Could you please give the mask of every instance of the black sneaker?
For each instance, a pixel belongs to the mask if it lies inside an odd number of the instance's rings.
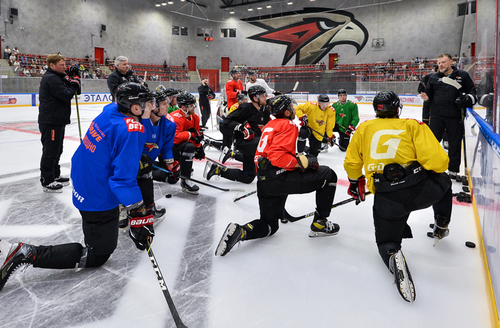
[[[395,282],[397,286],[398,291],[404,300],[408,302],[413,303],[415,299],[416,295],[414,284],[404,256],[401,250],[396,253],[392,254],[389,260],[389,270],[394,274]]]
[[[11,245],[11,246],[7,254],[6,259],[1,268],[0,273],[0,291],[2,290],[5,284],[15,270],[24,265],[28,265],[33,263],[34,256],[36,256],[36,247],[34,246],[22,243],[15,243]]]
[[[235,245],[241,241],[245,240],[246,236],[246,231],[243,227],[236,223],[230,223],[227,227],[217,247],[215,252],[215,256],[225,256]]]
[[[332,236],[338,234],[340,227],[337,223],[333,223],[325,218],[321,218],[316,214],[314,219],[311,225],[311,230],[309,234],[309,237],[317,237]]]
[[[63,187],[68,186],[70,183],[70,179],[68,178],[62,177],[60,176],[56,178],[55,179],[54,181],[59,183],[63,185]]]
[[[62,184],[58,182],[54,181],[48,184],[44,185],[43,186],[43,191],[49,193],[62,193],[63,184]]]
[[[217,176],[217,177],[221,176],[222,172],[226,171],[227,169],[225,166],[221,165],[208,161],[207,160],[203,175],[207,180],[210,180],[213,176]]]
[[[195,194],[193,195],[198,195],[199,193],[199,187],[191,181],[186,179],[181,179],[181,183],[182,191],[188,193]]]

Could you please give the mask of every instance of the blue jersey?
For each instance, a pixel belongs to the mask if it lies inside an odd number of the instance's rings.
[[[146,142],[142,153],[149,155],[153,161],[158,157],[158,153],[162,155],[163,159],[173,159],[173,154],[172,150],[176,129],[176,124],[168,113],[158,121],[155,126],[150,119],[144,119],[140,122],[144,125],[146,134]]]
[[[73,204],[81,211],[104,211],[112,209],[121,204],[125,206],[134,204],[142,200],[142,195],[137,180],[140,160],[146,138],[144,126],[140,123],[118,111],[118,106],[115,102],[105,106],[102,113],[93,120],[82,142],[72,157],[71,174],[73,185]]]

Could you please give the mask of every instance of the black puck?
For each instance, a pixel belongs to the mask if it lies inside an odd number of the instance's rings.
[[[165,197],[167,198],[171,198],[172,196],[172,194],[166,194]]]
[[[470,241],[466,241],[465,243],[465,247],[466,246],[470,248],[475,248],[476,246],[476,244],[475,243]]]

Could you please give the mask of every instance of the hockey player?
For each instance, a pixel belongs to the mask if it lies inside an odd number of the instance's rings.
[[[439,142],[443,137],[443,133],[446,131],[448,138],[449,174],[452,179],[456,179],[458,174],[461,162],[461,145],[464,132],[463,119],[466,108],[471,107],[477,102],[476,89],[472,80],[468,73],[453,66],[453,61],[450,54],[443,54],[438,57],[439,72],[431,76],[426,86],[425,93],[421,94],[422,100],[430,102],[430,127]]]
[[[326,166],[320,166],[314,157],[308,158],[304,155],[296,156],[296,142],[298,134],[298,128],[293,122],[295,111],[292,105],[292,98],[282,95],[269,99],[270,112],[277,118],[265,124],[255,156],[255,163],[258,172],[257,193],[259,200],[260,218],[252,221],[242,226],[236,223],[229,223],[216,249],[215,256],[225,256],[239,241],[263,238],[275,234],[279,227],[278,221],[282,217],[287,196],[291,194],[302,194],[316,191],[316,211],[311,227],[309,237],[319,237],[336,235],[340,229],[339,225],[328,221],[336,189],[337,176],[333,170]]]
[[[301,129],[300,127],[297,147],[298,153],[304,153],[305,150],[306,140],[309,140],[309,153],[313,156],[317,157],[322,147],[322,143],[327,143],[332,147],[335,143],[335,137],[333,134],[333,129],[335,125],[335,111],[329,102],[330,100],[327,94],[322,94],[318,96],[318,102],[309,102],[296,106],[296,114],[300,121]]]
[[[223,164],[228,160],[228,159],[233,158],[241,162],[243,161],[243,157],[240,152],[232,147],[232,141],[233,139],[232,132],[230,136],[228,133],[227,139],[230,139],[230,141],[227,141],[228,146],[224,146],[220,155],[219,161]],[[248,101],[248,99],[247,95],[243,94],[238,94],[237,97],[237,103],[233,104],[230,109],[229,108],[228,114],[235,111],[241,104],[249,102]]]
[[[191,177],[193,162],[193,157],[197,159],[204,159],[205,155],[203,147],[200,142],[203,140],[203,134],[200,129],[200,117],[195,113],[196,105],[196,100],[195,96],[187,92],[182,92],[177,97],[177,101],[180,107],[178,110],[174,111],[171,115],[177,124],[173,149],[175,160],[179,161],[180,165],[181,179],[181,187],[184,192],[198,195],[199,187],[186,178]]]
[[[338,145],[340,150],[345,152],[349,144],[352,132],[354,132],[359,121],[359,117],[357,104],[347,100],[347,92],[343,89],[339,89],[338,94],[339,100],[331,106],[335,109],[336,117],[334,131],[339,133],[339,141]]]
[[[237,97],[237,102],[231,106],[230,110],[229,108],[228,114],[229,114],[237,109],[241,104],[246,103],[248,102],[248,98],[247,95],[243,94],[238,94]]]
[[[246,93],[244,92],[242,81],[238,80],[240,79],[240,71],[233,68],[230,72],[231,79],[226,83],[225,88],[227,100],[227,108],[231,108],[232,105],[237,102],[237,95],[242,93]]]
[[[277,93],[276,91],[269,87],[269,86],[263,79],[259,78],[257,78],[257,73],[253,70],[249,70],[248,73],[250,79],[251,80],[246,83],[246,91],[247,89],[248,91],[251,86],[259,85],[265,88],[268,95],[273,95]]]
[[[119,203],[126,205],[130,218],[129,235],[139,249],[144,250],[154,237],[153,216],[146,208],[137,181],[141,156],[145,141],[144,126],[139,122],[145,108],[151,107],[151,94],[147,88],[139,84],[129,82],[119,86],[116,95],[116,101],[105,106],[103,111],[92,121],[83,141],[79,146],[72,158],[71,167],[71,176],[73,183],[73,203],[81,213],[85,245],[72,243],[50,246],[34,246],[20,242],[12,244],[0,271],[0,291],[15,270],[22,265],[32,265],[39,268],[64,269],[99,267],[107,261],[117,246],[118,235]],[[144,170],[151,169],[147,166]]]
[[[375,194],[373,208],[376,241],[380,255],[385,264],[394,275],[399,292],[406,301],[413,302],[415,298],[415,288],[401,248],[402,238],[412,238],[411,228],[407,224],[409,214],[413,211],[433,206],[434,214],[434,225],[433,236],[436,242],[449,234],[448,226],[451,217],[452,199],[451,180],[445,172],[449,161],[447,155],[427,125],[414,119],[399,119],[400,111],[402,107],[398,96],[393,91],[378,93],[372,102],[377,118],[360,124],[347,150],[344,166],[350,182],[348,194],[356,198],[357,203],[365,200],[365,183],[371,192]],[[367,178],[363,174],[363,166]]]
[[[170,101],[170,103],[168,109],[168,113],[170,114],[175,111],[179,109],[177,102],[177,97],[181,92],[180,90],[172,88],[169,88],[165,90],[166,95],[169,97]]]
[[[267,95],[265,89],[261,86],[253,86],[247,91],[251,102],[240,105],[237,110],[228,115],[220,125],[221,132],[226,135],[234,134],[234,144],[236,149],[239,150],[243,157],[243,170],[235,169],[230,169],[222,165],[207,161],[206,166],[204,171],[204,175],[207,180],[214,176],[221,176],[227,179],[241,182],[249,184],[253,181],[256,175],[254,160],[253,161],[261,133],[261,129],[269,122],[270,114],[266,106]]]

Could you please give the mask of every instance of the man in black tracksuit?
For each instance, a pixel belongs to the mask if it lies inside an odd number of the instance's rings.
[[[65,132],[65,126],[70,123],[71,109],[71,100],[75,95],[75,93],[81,94],[79,74],[78,68],[66,72],[66,67],[65,58],[60,55],[49,55],[46,60],[49,67],[40,82],[39,93],[39,102],[40,100],[38,120],[39,128],[41,133],[42,153],[40,165],[41,176],[40,180],[43,187],[44,192],[62,192],[63,186],[69,185],[69,178],[64,178],[60,176],[60,167],[59,163],[60,157],[63,151],[63,143]]]
[[[466,108],[472,107],[476,102],[476,90],[472,80],[466,71],[459,70],[453,65],[453,60],[449,54],[443,54],[438,57],[438,64],[439,72],[431,76],[426,86],[425,92],[422,96],[423,100],[428,100],[430,103],[430,127],[437,139],[441,141],[444,131],[447,131],[449,146],[448,155],[450,160],[448,168],[449,174],[451,178],[456,178],[459,171],[461,160],[461,141],[464,133],[463,126],[463,120]]]
[[[235,169],[230,169],[226,166],[207,161],[206,167],[204,173],[205,178],[208,180],[215,175],[221,176],[227,179],[241,182],[249,184],[254,180],[256,173],[254,158],[262,131],[260,130],[270,121],[270,113],[266,105],[267,97],[266,91],[261,85],[249,87],[248,95],[251,102],[242,104],[234,111],[229,114],[220,125],[221,132],[226,135],[234,133],[234,142],[236,149],[240,151],[243,157],[243,170]]]
[[[107,80],[107,84],[110,91],[112,97],[112,101],[115,101],[115,94],[117,90],[118,86],[126,82],[130,82],[143,83],[135,75],[133,71],[129,69],[128,57],[123,56],[118,56],[115,60],[114,65],[115,63],[115,71],[108,76]]]
[[[207,77],[202,78],[202,85],[198,87],[199,98],[199,102],[201,115],[201,126],[206,128],[206,123],[210,117],[211,112],[210,103],[210,99],[215,98],[215,94],[211,87],[208,85],[209,81]]]

